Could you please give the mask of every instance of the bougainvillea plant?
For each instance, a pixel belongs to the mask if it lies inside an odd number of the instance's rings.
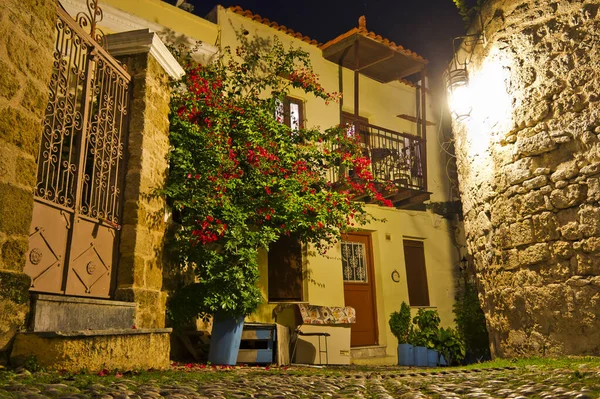
[[[177,309],[184,317],[221,312],[235,317],[251,314],[263,300],[257,284],[258,274],[257,251],[267,247],[281,236],[293,234],[322,253],[336,241],[344,230],[366,223],[370,217],[363,202],[356,200],[358,194],[382,205],[392,206],[382,193],[389,186],[374,179],[359,139],[346,126],[338,126],[322,131],[315,129],[298,129],[293,131],[279,120],[278,106],[290,89],[296,88],[327,103],[338,100],[339,94],[325,92],[312,70],[307,52],[296,49],[287,49],[276,39],[269,41],[243,38],[235,53],[225,48],[220,57],[206,66],[188,63],[184,78],[175,84],[170,117],[170,170],[164,191],[173,207],[174,219],[178,225],[173,244],[179,265],[193,268],[197,282],[185,288],[176,297],[187,312]],[[335,173],[342,167],[347,173]],[[330,112],[340,112],[333,105]]]

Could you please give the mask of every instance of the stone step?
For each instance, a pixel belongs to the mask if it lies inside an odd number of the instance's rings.
[[[396,356],[386,355],[386,356],[366,358],[355,358],[351,359],[351,364],[355,365],[372,366],[387,366],[398,365]]]
[[[104,369],[125,371],[143,369],[164,369],[169,367],[170,342],[169,336],[173,329],[168,328],[146,329],[134,329],[130,327],[125,329],[90,330],[65,332],[57,331],[31,332],[17,333],[10,357],[11,364],[15,366],[21,366],[30,359],[34,358],[40,367],[55,370],[79,371],[85,369],[94,372]]]
[[[30,330],[35,332],[48,331],[68,331],[91,330],[122,329],[131,329],[134,325],[136,306],[134,302],[126,302],[96,299],[44,294],[32,294],[32,316]]]
[[[374,358],[377,357],[386,357],[386,346],[365,346],[363,347],[352,347],[350,353],[351,360],[352,359]]]

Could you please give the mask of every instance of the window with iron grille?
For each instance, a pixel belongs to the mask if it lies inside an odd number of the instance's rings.
[[[364,283],[368,282],[367,264],[366,257],[366,251],[365,244],[357,242],[349,242],[343,241],[341,244],[342,264],[343,280],[346,282],[357,282]]]

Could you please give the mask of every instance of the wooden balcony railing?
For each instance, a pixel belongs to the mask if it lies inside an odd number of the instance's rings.
[[[354,121],[351,133],[354,134],[358,133],[364,145],[364,151],[371,161],[371,171],[376,178],[385,181],[393,182],[397,188],[397,192],[391,194],[392,200],[395,204],[400,202],[404,203],[414,197],[419,197],[421,202],[429,198],[429,195],[421,195],[427,193],[427,173],[424,154],[426,149],[425,142],[422,138],[409,134],[397,132],[360,121]],[[339,180],[339,172],[336,171],[332,181]]]

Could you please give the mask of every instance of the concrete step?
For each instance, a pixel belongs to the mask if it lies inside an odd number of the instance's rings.
[[[363,347],[352,347],[350,353],[351,360],[352,359],[372,358],[377,357],[386,357],[386,346],[365,346]]]
[[[133,329],[136,307],[136,303],[106,300],[43,294],[32,294],[32,312],[33,316],[31,320],[30,331],[38,332],[45,331],[77,331],[84,330]]]

